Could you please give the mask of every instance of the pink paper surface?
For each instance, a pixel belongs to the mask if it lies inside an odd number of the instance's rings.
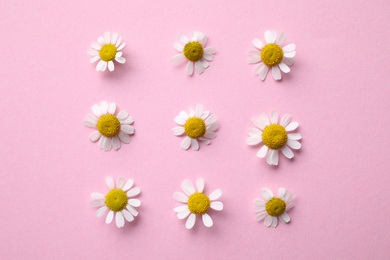
[[[0,130],[1,150],[0,259],[307,259],[389,259],[389,151],[390,43],[390,2],[382,0],[362,1],[211,1],[207,0],[189,1],[33,1],[9,0],[0,2],[1,55],[0,72],[2,124]],[[253,126],[250,118],[262,112],[268,113],[275,108],[282,114],[289,113],[300,123],[299,132],[303,135],[302,148],[291,161],[281,156],[279,167],[271,167],[255,156],[259,148],[246,145],[246,130]],[[133,179],[142,192],[140,214],[135,221],[118,230],[114,224],[106,225],[103,218],[95,218],[96,209],[89,206],[90,192],[108,192],[104,179],[108,175]],[[129,145],[122,144],[120,151],[105,152],[87,139],[92,130],[81,124],[92,105],[103,100],[117,102],[119,110],[125,109],[134,117],[136,133]],[[248,50],[253,49],[251,42],[255,37],[262,39],[267,28],[288,33],[286,43],[295,43],[297,47],[295,64],[281,82],[275,82],[269,73],[264,83],[253,73],[254,65],[247,64]],[[215,223],[212,228],[205,228],[198,217],[194,230],[185,230],[185,221],[176,219],[173,208],[180,205],[171,198],[185,178],[194,181],[198,177],[205,178],[207,194],[218,188],[223,190],[224,211],[210,213]],[[200,151],[184,151],[180,148],[181,138],[173,136],[174,118],[182,109],[186,109],[199,103],[218,116],[220,128],[210,146],[201,145]],[[204,74],[190,77],[185,74],[185,63],[173,66],[169,59],[178,52],[172,47],[180,33],[190,34],[191,30],[199,30],[209,35],[208,45],[217,48],[216,56]],[[260,196],[260,189],[267,186],[276,192],[279,185],[297,193],[296,206],[290,211],[291,223],[271,229],[256,221],[252,201]],[[97,73],[86,52],[90,44],[107,31],[119,33],[127,44],[124,50],[125,65],[117,65],[114,73]]]

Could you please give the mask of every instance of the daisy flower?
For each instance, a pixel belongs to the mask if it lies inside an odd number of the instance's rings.
[[[137,210],[133,207],[139,207],[141,204],[140,200],[132,198],[140,193],[140,189],[137,187],[132,188],[133,184],[133,180],[130,179],[126,182],[125,178],[119,178],[117,181],[117,185],[115,188],[115,183],[112,177],[106,177],[106,182],[110,190],[106,195],[99,193],[95,192],[91,194],[93,200],[89,202],[92,207],[100,207],[97,211],[95,216],[100,217],[109,209],[109,213],[107,214],[106,221],[107,224],[111,223],[114,217],[114,211],[115,213],[115,221],[118,228],[123,227],[125,223],[124,220],[126,220],[131,223],[138,214]]]
[[[296,130],[299,124],[295,122],[290,123],[292,119],[291,115],[287,114],[283,117],[280,124],[278,124],[279,116],[277,110],[272,110],[270,120],[266,114],[262,114],[253,118],[252,121],[258,129],[252,128],[247,131],[248,136],[247,141],[247,145],[256,145],[263,142],[264,144],[256,155],[260,158],[267,156],[267,163],[271,165],[278,165],[279,159],[278,150],[281,149],[282,153],[289,159],[293,158],[294,155],[290,148],[297,150],[301,148],[301,144],[297,141],[303,137],[297,133],[287,133]]]
[[[181,34],[179,36],[179,41],[185,44],[184,46],[177,42],[174,44],[174,48],[181,53],[176,55],[171,58],[171,63],[177,64],[185,58],[188,60],[186,71],[187,75],[192,75],[194,70],[194,63],[198,74],[202,74],[209,65],[209,61],[213,61],[213,56],[212,54],[216,52],[216,49],[212,47],[205,47],[207,42],[207,35],[202,33],[198,31],[191,31],[191,42],[188,37]]]
[[[174,121],[181,126],[177,127],[173,127],[172,131],[175,136],[180,136],[186,133],[186,136],[181,144],[181,148],[185,150],[192,146],[193,150],[199,150],[199,140],[203,142],[205,145],[209,145],[212,142],[208,139],[213,139],[217,136],[214,131],[218,129],[217,119],[216,115],[212,114],[211,116],[209,111],[203,111],[203,105],[197,104],[195,110],[195,111],[191,108],[188,115],[185,111],[181,111],[179,115],[175,117]]]
[[[204,187],[204,182],[203,178],[198,178],[196,181],[198,191],[197,193],[194,186],[190,180],[184,180],[181,185],[181,187],[185,194],[181,192],[174,192],[173,197],[176,201],[187,204],[187,205],[176,207],[173,211],[177,213],[177,219],[184,219],[188,217],[185,225],[187,229],[191,229],[194,225],[196,221],[196,215],[201,215],[203,222],[206,227],[210,227],[213,225],[213,221],[207,213],[210,208],[219,211],[223,210],[223,203],[219,201],[214,201],[221,197],[222,193],[220,189],[214,190],[208,197],[203,193]]]
[[[256,215],[256,220],[259,221],[263,220],[265,218],[264,226],[271,227],[277,227],[278,223],[278,216],[281,223],[285,224],[290,222],[290,218],[286,211],[290,210],[295,205],[292,202],[295,197],[294,193],[289,194],[289,191],[282,187],[279,188],[278,192],[277,197],[274,197],[273,192],[268,188],[266,187],[261,190],[261,194],[265,200],[259,199],[254,199],[254,212],[261,212]]]
[[[115,116],[116,107],[116,103],[107,103],[106,101],[102,101],[100,105],[96,104],[92,106],[92,111],[95,116],[87,114],[87,119],[82,122],[86,126],[97,129],[97,131],[94,131],[88,138],[93,142],[97,142],[100,138],[99,144],[99,148],[103,149],[106,151],[110,151],[112,147],[117,150],[121,147],[120,140],[125,143],[130,143],[130,136],[128,135],[134,134],[134,127],[130,125],[134,122],[132,117],[125,111],[121,111]]]
[[[92,48],[87,51],[88,54],[94,56],[90,60],[91,64],[92,63],[99,60],[99,61],[96,67],[96,71],[105,71],[108,66],[109,71],[114,71],[114,64],[113,60],[115,60],[119,63],[125,63],[125,59],[120,51],[125,47],[125,43],[121,43],[122,38],[118,37],[118,33],[113,33],[110,38],[110,32],[105,32],[104,37],[99,37],[97,42],[92,42],[91,45]]]
[[[274,30],[266,30],[264,37],[267,44],[265,46],[260,39],[256,38],[252,41],[253,45],[258,49],[254,50],[250,50],[248,54],[250,55],[248,62],[252,64],[261,62],[256,66],[255,70],[255,74],[259,75],[260,79],[264,81],[267,75],[268,71],[271,66],[272,69],[272,74],[275,80],[280,80],[282,76],[281,71],[285,73],[289,73],[290,71],[289,65],[290,67],[294,62],[292,58],[294,58],[296,53],[295,48],[295,44],[292,43],[282,47],[281,46],[284,42],[286,38],[286,33],[282,32],[277,38],[277,32]]]

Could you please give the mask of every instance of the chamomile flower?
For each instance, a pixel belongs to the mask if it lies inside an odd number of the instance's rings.
[[[205,145],[209,145],[212,142],[208,139],[213,139],[217,136],[214,131],[218,129],[217,118],[213,113],[211,116],[209,111],[203,111],[203,105],[197,104],[195,110],[195,111],[191,108],[188,115],[186,111],[181,111],[179,115],[175,117],[174,121],[181,126],[172,128],[172,133],[176,136],[187,135],[184,139],[181,144],[181,148],[185,150],[192,146],[193,150],[199,150],[199,141],[203,142]]]
[[[194,70],[194,63],[198,74],[202,74],[209,65],[209,61],[213,61],[213,56],[212,54],[216,52],[216,49],[212,47],[205,47],[207,42],[207,35],[202,33],[198,31],[192,31],[191,34],[191,39],[190,39],[182,34],[179,35],[179,39],[185,46],[177,42],[174,44],[174,48],[181,53],[176,55],[171,58],[171,62],[175,64],[180,62],[184,59],[188,60],[186,71],[187,75],[192,75]]]
[[[133,186],[133,180],[130,179],[126,182],[125,178],[118,178],[116,187],[113,178],[109,176],[106,178],[106,182],[110,190],[107,194],[103,195],[105,194],[95,192],[91,194],[92,200],[89,204],[94,207],[100,207],[97,211],[95,216],[100,217],[109,209],[106,219],[107,224],[111,223],[115,216],[115,221],[118,228],[124,227],[125,222],[124,219],[131,223],[138,214],[137,210],[133,207],[138,207],[142,204],[139,199],[132,198],[140,193],[140,189],[137,187],[132,188]]]
[[[105,71],[108,66],[109,71],[114,71],[115,66],[113,61],[115,60],[119,63],[125,63],[125,58],[121,56],[124,54],[120,51],[125,47],[125,43],[121,43],[122,38],[118,36],[117,32],[110,35],[110,32],[105,32],[104,37],[99,37],[97,42],[92,42],[91,45],[92,49],[89,49],[87,53],[93,56],[90,60],[91,64],[96,61],[99,61],[96,67],[96,71]]]
[[[280,124],[278,124],[279,118],[278,111],[274,110],[271,113],[270,121],[266,114],[262,114],[253,118],[252,121],[258,129],[252,128],[247,131],[248,136],[247,141],[247,145],[257,145],[263,142],[264,144],[256,155],[260,158],[267,156],[267,163],[271,165],[278,165],[279,159],[278,149],[280,149],[285,156],[289,159],[293,158],[294,154],[290,148],[297,150],[301,148],[301,144],[297,141],[303,137],[298,133],[287,133],[296,130],[299,124],[295,122],[290,123],[292,119],[291,115],[287,114],[283,117]]]
[[[112,147],[117,150],[121,147],[120,140],[125,143],[129,143],[131,139],[129,135],[134,134],[134,127],[130,125],[134,122],[132,117],[125,111],[121,111],[115,116],[116,107],[116,103],[107,103],[106,101],[102,101],[100,105],[96,104],[92,106],[92,111],[95,116],[87,114],[87,119],[82,122],[86,126],[97,129],[97,131],[95,131],[88,137],[92,142],[96,142],[100,139],[98,147],[106,151],[110,151]]]
[[[294,63],[293,59],[296,53],[295,48],[295,44],[291,43],[281,48],[286,38],[286,33],[282,32],[277,37],[277,32],[274,30],[266,30],[264,37],[266,42],[265,46],[260,39],[256,38],[252,41],[253,45],[258,49],[254,50],[250,50],[248,54],[250,55],[248,62],[251,63],[261,63],[255,67],[255,74],[259,75],[260,79],[264,81],[270,68],[272,69],[272,74],[275,80],[280,80],[282,76],[281,71],[285,73],[289,73],[290,69],[289,67]]]
[[[264,226],[271,227],[277,227],[278,223],[278,216],[281,223],[285,224],[290,222],[290,217],[286,211],[290,210],[294,205],[293,201],[295,197],[294,193],[289,194],[289,191],[284,188],[280,187],[276,198],[273,193],[269,188],[266,187],[261,190],[261,194],[265,200],[259,199],[254,199],[254,211],[259,212],[256,216],[256,220],[259,221],[263,220],[265,218]]]
[[[207,213],[210,208],[219,211],[223,210],[223,203],[219,201],[214,201],[221,197],[222,193],[220,189],[215,190],[208,196],[203,193],[204,187],[204,182],[203,178],[198,178],[196,181],[198,191],[197,193],[194,186],[190,180],[184,180],[181,185],[181,187],[185,194],[181,192],[175,192],[172,197],[177,201],[188,205],[180,206],[173,209],[177,214],[177,219],[184,219],[188,217],[185,225],[187,229],[191,229],[195,225],[196,219],[196,215],[201,215],[203,222],[206,227],[210,227],[213,225],[213,221]]]

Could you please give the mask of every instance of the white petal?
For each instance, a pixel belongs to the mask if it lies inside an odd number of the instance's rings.
[[[180,62],[185,58],[184,54],[178,54],[176,55],[171,58],[171,62],[174,64],[176,64]]]
[[[293,201],[296,195],[294,194],[296,193],[292,193],[285,199],[285,203],[288,204]]]
[[[202,215],[202,219],[205,226],[207,227],[211,227],[213,224],[213,222],[210,216],[206,213]]]
[[[140,192],[140,188],[138,187],[136,187],[131,189],[127,192],[127,196],[129,197],[133,197],[139,194]]]
[[[117,48],[119,46],[122,40],[122,37],[118,37],[117,41],[115,45]]]
[[[187,203],[188,201],[188,197],[182,193],[180,192],[175,192],[173,195],[173,197],[176,201],[184,203]]]
[[[97,192],[93,192],[92,194],[91,192],[91,198],[96,199],[94,200],[103,199],[105,198],[105,195]]]
[[[122,189],[126,181],[125,178],[118,178],[117,183],[117,189]]]
[[[209,54],[214,54],[216,52],[216,48],[212,47],[208,47],[204,49],[204,53]]]
[[[125,133],[126,134],[130,134],[128,135],[133,134],[134,134],[134,127],[130,125],[121,125],[121,129],[119,129]]]
[[[127,60],[123,57],[116,57],[115,60],[119,63],[124,64],[126,61]]]
[[[220,211],[223,209],[223,203],[218,201],[213,201],[215,202],[211,202],[210,207],[215,210]]]
[[[282,62],[278,64],[279,67],[281,71],[285,72],[283,73],[288,73],[290,72],[290,68],[284,63]]]
[[[203,57],[199,60],[201,61],[203,66],[205,69],[209,67],[209,62],[205,59]]]
[[[112,190],[113,189],[115,189],[115,184],[113,178],[111,176],[107,176],[106,179],[106,183],[108,187]]]
[[[107,67],[107,62],[106,62],[102,60],[99,62],[100,66],[99,70],[101,71],[105,71]]]
[[[134,121],[132,117],[130,116],[128,117],[124,120],[119,120],[121,125],[125,125],[125,124],[129,125],[133,123]]]
[[[129,199],[128,202],[128,204],[134,207],[139,207],[141,205],[141,201],[138,199]]]
[[[128,222],[132,222],[134,219],[133,215],[128,211],[126,210],[122,210],[121,212],[123,216]]]
[[[191,41],[198,41],[198,31],[191,31],[190,35]]]
[[[115,113],[116,109],[116,103],[109,103],[108,106],[108,114],[112,114],[113,115]]]
[[[288,214],[285,212],[283,214],[278,217],[284,220],[283,221],[286,223],[289,223],[290,222],[290,218]]]
[[[296,52],[294,51],[292,52],[288,52],[284,53],[284,56],[282,57],[290,58],[294,58],[296,54]]]
[[[123,43],[117,48],[117,52],[118,51],[122,50],[125,46],[125,43]]]
[[[271,226],[275,228],[277,227],[278,223],[278,218],[277,217],[273,217]]]
[[[187,229],[191,229],[194,225],[196,220],[196,215],[192,213],[188,218],[186,222],[186,225],[185,225]]]
[[[288,114],[287,114],[285,115],[284,115],[281,121],[281,124],[280,125],[284,127],[285,129],[287,125],[291,122],[292,118],[292,116]]]
[[[270,165],[274,165],[277,166],[278,164],[279,159],[279,155],[278,150],[276,150],[270,149],[272,164]]]
[[[274,110],[272,110],[270,114],[271,124],[277,124],[279,119],[278,111]]]
[[[268,73],[269,69],[269,67],[264,64],[263,63],[264,67],[263,65],[259,71],[259,76],[262,81],[264,81]]]
[[[258,206],[255,206],[254,208],[254,212],[261,212],[266,211],[266,210],[265,206],[260,206],[262,207]]]
[[[204,136],[203,137],[205,138],[212,139],[216,138],[217,134],[216,136],[216,133],[212,132],[206,132]]]
[[[100,59],[100,56],[96,55],[98,56],[95,56],[90,59],[90,63],[94,63],[96,61]]]
[[[100,51],[100,50],[102,46],[99,44],[95,42],[91,42],[91,47],[96,50],[99,51]]]
[[[108,67],[109,71],[112,71],[110,72],[114,71],[115,66],[114,65],[113,61],[109,61],[108,63]]]
[[[127,204],[126,208],[133,216],[137,216],[138,215],[138,211],[128,204]]]
[[[272,223],[273,217],[269,215],[268,215],[265,220],[264,223],[264,224],[266,227],[270,227]]]
[[[202,34],[200,34],[200,41],[199,41],[203,47],[204,46],[207,44],[207,40],[208,38],[206,34],[202,37]]]
[[[263,68],[265,66],[267,66],[265,64],[261,62],[262,63],[260,63],[255,67],[254,71],[256,75],[260,75],[259,74]]]
[[[184,127],[175,127],[171,129],[173,130],[172,131],[174,135],[179,136],[185,133]]]
[[[293,152],[291,150],[288,146],[284,145],[281,149],[283,154],[289,159],[293,158],[294,156]]]
[[[266,202],[260,199],[255,199],[253,203],[257,206],[260,207],[264,207],[266,204]]]
[[[186,36],[182,34],[180,34],[179,37],[179,41],[180,41],[185,44],[187,44],[189,42],[189,38]]]
[[[115,216],[116,222],[116,224],[118,228],[119,228],[123,227],[125,222],[124,223],[124,218],[121,212],[116,212],[116,218]]]
[[[110,210],[108,214],[107,215],[106,220],[106,224],[108,224],[112,222],[114,216],[114,212]]]
[[[118,120],[124,120],[130,115],[125,111],[123,110],[119,112],[117,116]]]
[[[205,70],[205,69],[201,61],[199,60],[195,62],[195,67],[198,74],[202,74]]]
[[[190,216],[191,212],[187,206],[185,206],[186,208],[182,211],[178,212],[176,215],[178,219],[185,219],[189,214]]]
[[[133,185],[134,183],[132,179],[129,179],[123,187],[122,190],[125,191],[129,190]]]
[[[202,193],[204,189],[204,180],[203,178],[199,178],[196,180],[196,184],[197,186],[198,192]]]
[[[256,38],[252,41],[252,43],[256,48],[261,49],[265,46],[264,45],[262,41],[260,39]]]
[[[180,125],[184,126],[187,120],[183,119],[181,116],[177,116],[174,118],[175,124],[176,122],[179,126]]]
[[[281,32],[278,37],[276,43],[277,45],[281,45],[283,44],[285,40],[287,35],[286,34],[285,32]]]
[[[189,208],[187,207],[189,206],[185,205],[183,206],[179,206],[174,208],[174,212],[179,213],[177,212],[181,212]]]
[[[292,133],[288,134],[288,139],[293,140],[300,140],[302,138],[301,134],[297,133]]]
[[[288,66],[292,66],[294,64],[294,60],[292,58],[288,58],[284,57],[282,61],[284,63]]]
[[[184,192],[187,196],[190,196],[196,192],[195,188],[191,181],[189,180],[184,180],[181,185],[181,187]]]
[[[189,118],[188,114],[184,111],[181,111],[179,114],[180,117],[185,120],[185,121],[189,119]]]
[[[102,136],[100,140],[102,140],[102,149],[104,149],[106,151],[110,151],[112,147],[112,137],[108,137]]]
[[[264,187],[261,191],[261,194],[266,201],[270,201],[269,200],[274,197],[274,195],[272,191],[268,187]]]
[[[264,158],[266,156],[269,149],[266,145],[263,145],[259,151],[258,150],[257,157],[262,158]]]
[[[202,57],[208,61],[212,61],[213,59],[213,55],[204,53]]]
[[[120,131],[118,135],[119,139],[123,142],[128,144],[129,142],[130,144],[131,139],[129,135],[124,133],[121,131]]]
[[[197,104],[195,110],[195,116],[199,118],[200,118],[203,112],[203,105],[199,104]]]
[[[297,150],[301,148],[301,144],[297,141],[291,140],[287,140],[287,143],[286,144],[293,149]]]
[[[259,221],[263,220],[268,214],[266,211],[264,212],[262,212],[256,215],[256,220]]]
[[[286,131],[294,131],[299,125],[297,122],[294,122],[290,123],[286,128],[285,126]]]
[[[186,73],[189,75],[192,75],[193,74],[194,66],[194,62],[190,61],[188,61],[186,69]]]
[[[207,128],[207,132],[209,132],[216,131],[218,128],[219,127],[217,123],[214,123],[212,124],[208,126],[207,126],[206,130]]]
[[[209,200],[211,201],[219,199],[222,195],[222,191],[219,189],[218,189],[214,191],[209,195]]]
[[[105,205],[104,201],[96,199],[91,201],[90,200],[90,205],[93,207],[100,207]]]
[[[294,203],[290,203],[286,208],[286,211],[289,210],[294,207]]]
[[[262,142],[262,137],[260,136],[252,136],[248,137],[246,141],[248,145],[256,145]]]
[[[104,115],[106,115],[108,111],[108,105],[107,101],[101,101],[100,107],[101,109],[101,113]]]
[[[205,121],[206,126],[208,126],[216,122],[217,120],[217,116],[213,114],[214,115],[209,116]]]
[[[97,50],[93,49],[88,49],[87,52],[87,54],[94,56],[98,56],[99,54],[99,52]]]
[[[261,116],[256,116],[251,119],[251,120],[255,126],[261,129],[262,130],[264,130],[266,127],[267,126],[265,122],[262,118]]]
[[[180,44],[181,43],[175,42],[174,44],[174,48],[180,52],[183,52],[184,48],[185,47]]]
[[[105,45],[106,44],[103,37],[99,37],[98,40],[99,44],[101,45]]]
[[[186,150],[190,147],[191,143],[191,138],[189,137],[185,137],[183,141],[181,143],[181,148],[185,150]]]
[[[96,211],[96,216],[99,217],[101,217],[106,211],[108,209],[107,206],[104,206],[100,208]]]
[[[271,43],[275,43],[277,36],[277,32],[274,30],[268,30],[266,31],[264,36],[266,41],[268,44]]]
[[[248,59],[248,63],[253,64],[260,62],[261,60],[260,56],[249,56]]]
[[[111,32],[105,32],[104,35],[104,40],[106,44],[109,44],[111,40],[110,33]]]
[[[116,42],[118,38],[118,34],[117,33],[113,33],[111,37],[111,44],[115,45]]]
[[[95,142],[102,136],[99,131],[94,131],[96,132],[91,133],[89,137],[89,139],[93,142]]]
[[[118,57],[122,57],[123,53],[124,52],[117,52],[115,56],[117,58]]]
[[[191,142],[191,146],[193,150],[198,151],[199,149],[199,144],[197,140],[198,139],[192,139]]]
[[[211,141],[207,139],[203,138],[197,138],[201,141],[202,141],[203,144],[208,145],[212,142]]]
[[[294,45],[296,44],[293,43],[289,44],[285,46],[282,48],[283,52],[291,52],[295,51],[296,46]]]
[[[276,66],[273,66],[272,69],[272,74],[275,80],[280,80],[281,78],[281,73],[280,69]]]
[[[92,106],[92,111],[97,117],[101,117],[103,115],[102,112],[102,111],[99,105],[96,104]]]
[[[286,190],[285,188],[281,187],[280,187],[278,191],[277,197],[281,199],[284,197]]]

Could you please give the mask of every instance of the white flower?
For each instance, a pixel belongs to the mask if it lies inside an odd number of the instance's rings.
[[[213,139],[217,136],[214,131],[218,129],[217,118],[213,113],[211,116],[209,111],[203,111],[203,105],[197,104],[195,111],[191,108],[188,115],[185,111],[181,111],[179,115],[175,117],[174,121],[181,126],[172,128],[173,135],[180,136],[184,134],[188,135],[184,139],[181,144],[181,148],[185,150],[192,146],[193,150],[199,150],[199,144],[198,140],[202,141],[206,145],[211,144],[209,139]]]
[[[294,58],[296,53],[295,48],[295,44],[289,44],[283,47],[280,46],[284,43],[286,37],[286,33],[282,32],[277,38],[277,32],[274,30],[266,30],[264,37],[267,43],[265,46],[259,38],[255,38],[252,42],[255,47],[260,50],[250,50],[248,54],[250,55],[248,62],[251,63],[261,63],[255,67],[255,74],[259,76],[261,80],[265,80],[267,74],[270,67],[272,67],[272,74],[275,80],[280,80],[282,76],[281,75],[281,70],[285,73],[289,73],[290,71],[289,65],[290,67],[294,62],[292,58]]]
[[[185,194],[181,192],[175,192],[172,197],[177,201],[188,205],[180,206],[173,209],[177,214],[178,219],[184,219],[188,217],[185,225],[187,229],[191,229],[194,225],[196,220],[196,215],[202,215],[203,222],[206,227],[210,227],[213,225],[213,221],[207,213],[210,207],[211,208],[220,212],[223,208],[223,203],[219,201],[214,201],[221,197],[222,193],[220,189],[214,190],[208,197],[203,193],[204,187],[204,182],[203,178],[198,178],[196,183],[198,191],[197,193],[194,186],[190,180],[184,180],[181,185],[181,187]]]
[[[296,130],[299,124],[295,122],[290,123],[292,119],[291,115],[287,114],[283,117],[280,124],[278,124],[279,116],[277,111],[273,110],[271,113],[270,121],[267,115],[263,113],[259,116],[254,117],[252,121],[260,130],[252,128],[247,131],[248,136],[247,141],[247,145],[257,145],[264,141],[264,144],[256,155],[260,158],[264,158],[267,154],[267,163],[271,165],[278,165],[279,160],[278,149],[280,149],[285,156],[290,159],[294,157],[294,155],[290,148],[295,149],[300,149],[301,145],[298,141],[303,137],[297,133],[286,133],[288,132]]]
[[[130,136],[128,135],[134,134],[134,127],[130,125],[134,122],[132,117],[125,111],[121,111],[115,116],[116,107],[116,103],[107,103],[106,101],[102,101],[100,105],[96,104],[92,106],[92,110],[96,117],[87,113],[87,119],[83,121],[83,124],[89,127],[97,129],[97,131],[95,131],[88,137],[93,143],[100,139],[99,144],[99,148],[103,149],[106,151],[110,151],[112,147],[117,150],[121,147],[120,140],[125,143],[130,143]]]
[[[213,61],[213,56],[212,54],[216,52],[216,49],[212,47],[205,47],[207,42],[207,35],[202,33],[198,31],[191,31],[191,40],[187,37],[182,34],[179,35],[179,40],[186,45],[184,46],[177,42],[174,44],[174,48],[181,53],[176,55],[171,58],[171,62],[175,64],[181,62],[185,57],[188,61],[186,71],[187,75],[192,75],[194,68],[194,63],[198,74],[202,74],[209,65],[209,61]]]
[[[114,71],[114,64],[113,60],[115,60],[119,63],[125,63],[125,58],[121,56],[124,53],[120,52],[124,47],[126,43],[121,43],[122,38],[118,37],[118,33],[113,33],[110,38],[110,32],[105,32],[104,37],[99,37],[97,42],[92,42],[91,45],[92,48],[87,51],[88,54],[94,56],[90,60],[91,64],[92,63],[99,60],[99,61],[96,67],[96,71],[105,71],[108,66],[109,71]]]
[[[290,210],[295,205],[292,202],[295,197],[294,193],[289,194],[289,191],[284,188],[279,188],[278,193],[276,198],[273,194],[269,188],[266,187],[261,190],[261,194],[265,200],[257,199],[254,200],[254,212],[261,212],[256,215],[256,220],[259,221],[263,220],[265,217],[265,223],[264,221],[265,226],[270,227],[270,226],[275,227],[278,225],[278,216],[281,223],[285,224],[290,222],[290,218],[286,211]]]
[[[124,219],[131,223],[138,214],[137,210],[133,207],[139,207],[141,204],[140,200],[132,198],[140,193],[140,189],[138,187],[132,188],[133,184],[133,180],[130,179],[126,182],[124,178],[119,178],[117,182],[117,188],[115,185],[113,178],[109,176],[106,178],[106,182],[110,190],[106,195],[99,193],[95,192],[91,194],[92,200],[89,204],[94,207],[100,207],[97,211],[95,216],[100,217],[109,209],[109,213],[107,214],[106,221],[107,224],[111,223],[113,219],[115,213],[115,221],[118,228],[123,227],[125,223]]]

